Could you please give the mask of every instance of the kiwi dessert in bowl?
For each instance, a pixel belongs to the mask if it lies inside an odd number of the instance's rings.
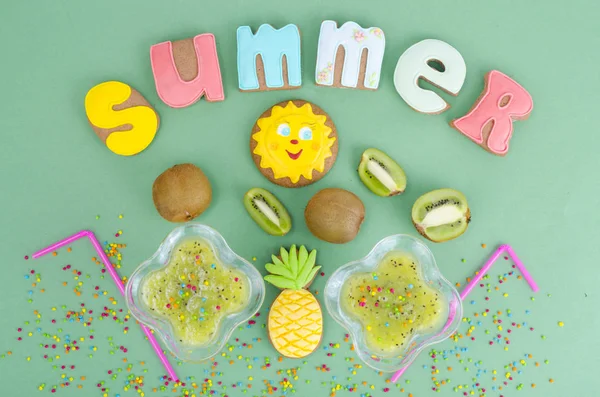
[[[432,253],[422,241],[411,236],[398,234],[387,237],[377,243],[366,257],[346,264],[333,273],[326,284],[324,301],[329,314],[350,333],[356,353],[365,363],[378,371],[389,372],[395,371],[411,363],[422,350],[451,336],[459,327],[462,317],[462,303],[458,292],[448,280],[440,273]]]
[[[163,241],[153,256],[138,266],[129,279],[125,289],[126,304],[133,316],[160,336],[171,353],[183,361],[199,362],[216,355],[225,345],[235,328],[256,314],[263,302],[265,294],[265,285],[261,275],[254,266],[233,252],[219,232],[207,226],[193,223],[175,228]]]

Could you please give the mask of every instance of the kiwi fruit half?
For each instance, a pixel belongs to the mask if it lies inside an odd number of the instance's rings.
[[[407,182],[406,174],[399,164],[382,151],[374,148],[369,148],[363,152],[358,169],[358,173],[360,178],[367,188],[376,194],[383,197],[392,196],[401,194],[405,191]]]
[[[313,235],[322,240],[332,243],[340,244],[349,242],[355,238],[365,217],[365,208],[362,202],[357,196],[350,192],[342,189],[334,188],[328,188],[320,191],[311,198],[305,210],[305,219],[307,226]]]
[[[155,207],[161,216],[165,219],[172,222],[185,222],[193,219],[205,211],[208,207],[212,198],[212,191],[210,183],[208,179],[201,169],[192,164],[187,163],[173,166],[158,176],[154,182],[152,190],[152,195]]]
[[[412,210],[412,220],[415,227],[420,234],[426,238],[434,242],[444,242],[455,238],[463,234],[466,230],[471,217],[470,210],[465,196],[460,192],[453,189],[446,188],[432,191],[418,198],[414,204]]]
[[[283,204],[272,194],[266,190],[261,188],[251,188],[244,196],[244,205],[249,214],[256,223],[268,234],[276,236],[282,236],[288,233],[291,229],[292,224],[290,216]]]

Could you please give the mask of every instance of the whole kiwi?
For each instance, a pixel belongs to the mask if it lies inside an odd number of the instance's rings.
[[[327,242],[338,244],[346,243],[354,239],[358,233],[365,216],[365,208],[361,200],[354,194],[348,191],[337,188],[328,188],[320,191],[313,196],[308,203],[305,212],[305,220],[308,228],[316,237]]]
[[[161,216],[165,219],[172,222],[185,222],[193,219],[205,211],[211,202],[212,196],[212,191],[210,183],[208,179],[201,169],[192,164],[187,163],[173,166],[158,176],[154,182],[152,190],[152,195],[155,207]]]

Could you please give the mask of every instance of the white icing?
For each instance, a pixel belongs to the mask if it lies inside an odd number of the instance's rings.
[[[397,91],[408,105],[419,112],[431,114],[438,114],[450,107],[439,95],[432,91],[424,89],[418,86],[418,79],[423,78],[443,90],[453,95],[457,95],[462,88],[466,75],[466,64],[461,54],[452,46],[442,41],[433,39],[426,39],[411,46],[399,58],[394,74],[394,83]],[[441,72],[429,66],[428,61],[436,60],[444,65],[445,71]]]
[[[280,226],[280,222],[279,219],[275,213],[270,206],[260,199],[253,199],[254,203],[263,214],[273,223],[278,226]]]
[[[386,188],[392,192],[398,191],[398,188],[395,182],[391,176],[377,161],[369,160],[367,164],[367,170],[381,182]]]
[[[427,213],[424,219],[419,224],[424,228],[434,227],[455,222],[463,218],[463,213],[459,210],[457,206],[453,205],[444,205],[434,209]]]
[[[319,38],[315,77],[315,81],[320,85],[332,86],[334,81],[335,57],[340,44],[345,49],[345,55],[341,80],[342,87],[357,88],[363,49],[367,48],[367,60],[365,77],[363,85],[367,88],[375,89],[379,86],[381,68],[385,47],[385,37],[383,32],[380,28],[374,27],[364,29],[356,23],[351,21],[344,23],[338,30],[336,21],[327,20],[322,23]]]

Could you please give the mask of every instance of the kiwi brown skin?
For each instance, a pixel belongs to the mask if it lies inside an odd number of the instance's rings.
[[[457,237],[459,236],[448,238],[449,239],[437,240],[433,240],[426,234],[424,229],[422,228],[416,223],[415,223],[413,219],[413,224],[415,228],[419,233],[422,236],[430,241],[437,243],[445,242]],[[467,209],[467,211],[465,214],[467,224],[468,223],[470,223],[471,219],[471,214],[470,209]]]
[[[154,182],[152,190],[152,195],[154,204],[159,214],[165,219],[171,222],[184,222],[192,220],[204,212],[210,204],[212,199],[212,189],[208,179],[201,169],[190,163],[174,165],[158,176]]]
[[[311,198],[305,210],[305,220],[308,228],[315,237],[327,242],[337,244],[343,244],[353,240],[357,235],[364,220],[365,216],[365,208],[363,203],[356,195],[343,189],[335,188],[328,188],[320,191]]]

